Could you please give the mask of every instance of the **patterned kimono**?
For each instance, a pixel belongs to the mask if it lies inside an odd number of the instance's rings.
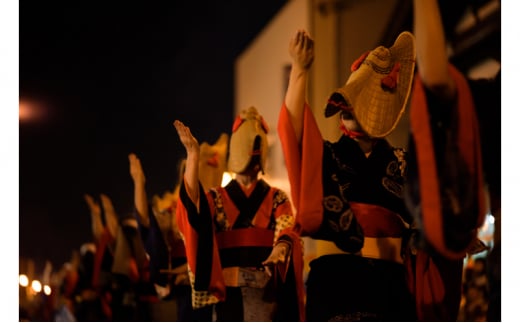
[[[237,181],[233,180],[225,187],[212,188],[199,199],[199,212],[188,196],[183,181],[181,185],[180,200],[177,206],[177,221],[185,242],[189,273],[192,286],[192,303],[194,308],[200,308],[216,303],[215,312],[218,321],[261,321],[282,320],[297,321],[302,320],[303,297],[302,274],[302,251],[299,237],[293,232],[294,219],[291,204],[283,191],[268,185],[264,180],[259,180],[246,190],[240,186]],[[268,277],[261,263],[269,257],[274,244],[280,239],[292,244],[292,252],[285,265],[273,269],[273,277]]]

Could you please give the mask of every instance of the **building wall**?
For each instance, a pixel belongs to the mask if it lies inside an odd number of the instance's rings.
[[[269,144],[269,156],[266,167],[266,177],[272,185],[278,186],[289,193],[289,186],[281,146],[276,131],[278,116],[285,92],[288,78],[288,68],[290,64],[290,57],[288,53],[288,42],[290,38],[297,29],[302,28],[309,30],[309,17],[310,7],[307,0],[292,0],[287,3],[243,53],[237,59],[235,65],[235,116],[241,110],[252,105],[256,107],[263,116],[270,129],[268,136]]]

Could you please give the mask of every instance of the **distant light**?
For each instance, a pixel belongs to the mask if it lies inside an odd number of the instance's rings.
[[[486,222],[487,220],[490,224],[494,224],[495,222],[495,217],[493,215],[489,214],[486,217]]]
[[[31,110],[32,112],[30,105],[26,102],[20,102],[19,105],[19,118],[20,120],[24,120],[31,119]]]
[[[37,293],[41,292],[42,288],[42,286],[40,282],[41,281],[35,280],[33,280],[31,284],[31,288]]]
[[[231,174],[232,173],[226,172],[224,172],[222,178],[221,186],[223,187],[227,185],[233,178]]]
[[[19,284],[23,287],[27,287],[29,283],[29,280],[27,276],[23,274],[22,274],[20,275],[19,276]]]
[[[45,294],[46,295],[50,295],[52,291],[50,286],[49,285],[45,285],[43,286],[43,290]]]
[[[47,105],[43,102],[38,102],[34,100],[24,99],[19,100],[19,121],[24,123],[31,122],[40,122],[44,121],[49,118],[49,113],[50,111]]]

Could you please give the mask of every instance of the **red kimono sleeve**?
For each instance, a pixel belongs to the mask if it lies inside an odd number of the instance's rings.
[[[192,285],[192,304],[194,308],[198,308],[225,300],[225,286],[213,224],[210,208],[206,196],[201,194],[199,204],[199,211],[189,198],[183,181],[181,184],[180,195],[176,210],[176,220],[183,237],[186,249],[186,255],[191,285]],[[200,186],[200,192],[204,192],[202,186]]]
[[[438,188],[441,184],[437,173],[435,155],[425,90],[419,77],[415,77],[411,101],[412,106],[410,116],[412,132],[415,142],[419,177],[423,227],[425,238],[433,247],[433,251],[418,250],[416,256],[412,258],[408,257],[405,263],[408,271],[408,286],[415,297],[418,319],[422,321],[455,321],[460,302],[463,264],[463,259],[466,254],[466,250],[458,251],[450,250],[445,240],[441,199]],[[475,235],[485,216],[483,181],[478,123],[470,90],[466,80],[463,75],[450,65],[450,73],[457,85],[457,101],[455,107],[458,111],[459,122],[456,128],[458,132],[457,136],[458,140],[457,144],[469,172],[474,178],[477,186],[479,211],[471,221],[477,225],[473,229]]]
[[[322,197],[323,199],[322,172],[323,140],[313,114],[308,105],[304,106],[303,129],[302,142],[301,146],[297,141],[294,129],[290,121],[289,113],[284,102],[281,109],[278,122],[278,132],[281,142],[291,188],[291,197],[296,210],[296,221],[302,225],[302,235],[309,235],[317,231],[322,221],[323,216]]]
[[[410,117],[412,134],[415,141],[419,180],[419,185],[422,214],[423,228],[426,239],[441,255],[451,259],[460,259],[465,257],[466,250],[457,251],[450,249],[449,244],[445,239],[445,231],[443,222],[442,203],[439,188],[444,184],[440,182],[437,168],[425,90],[419,77],[415,77],[411,100],[411,107]],[[457,146],[463,159],[468,172],[473,179],[477,193],[478,213],[474,214],[474,218],[468,218],[466,223],[475,223],[475,227],[470,228],[476,236],[478,227],[482,224],[486,213],[480,138],[478,123],[471,92],[465,77],[451,65],[449,71],[457,86],[457,99],[455,107],[458,113],[458,123],[455,129],[457,133]],[[467,227],[461,227],[460,230],[467,230]]]

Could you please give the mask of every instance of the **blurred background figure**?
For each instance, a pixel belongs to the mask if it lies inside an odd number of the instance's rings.
[[[200,180],[205,192],[212,188],[217,187],[222,185],[224,173],[227,171],[227,164],[229,140],[229,135],[226,133],[221,133],[215,144],[210,144],[207,142],[202,142],[200,145],[199,174]],[[185,165],[183,164],[180,168],[182,176]]]
[[[149,204],[146,188],[146,179],[141,162],[136,154],[132,153],[129,156],[130,173],[134,186],[134,194],[135,214],[146,251],[150,257],[150,279],[154,284],[158,295],[161,300],[155,307],[155,319],[159,321],[204,321],[211,317],[199,317],[199,312],[192,309],[191,288],[188,277],[185,248],[177,223],[175,216],[180,184],[175,185],[173,191],[165,191],[162,195],[154,194]],[[226,168],[226,164],[229,136],[223,132],[214,144],[203,142],[200,147],[199,174],[204,190],[221,185]],[[179,182],[185,171],[185,160],[181,160],[178,166]]]
[[[93,233],[97,244],[91,272],[88,272],[88,285],[92,290],[92,297],[99,301],[98,306],[105,316],[105,320],[120,321],[150,320],[152,311],[151,307],[157,300],[155,289],[149,279],[149,261],[139,232],[137,222],[131,214],[121,217],[117,214],[110,198],[105,194],[100,194],[100,203],[96,202],[92,197],[86,194],[85,199],[91,211]],[[83,312],[87,315],[94,315],[96,310],[87,308]]]
[[[479,231],[489,214],[500,216],[500,117],[501,113],[500,90],[500,74],[488,79],[471,79],[452,63],[448,49],[463,45],[452,39],[455,21],[448,19],[453,14],[447,11],[453,7],[447,1],[435,0],[413,0],[413,28],[417,41],[417,73],[412,91],[410,118],[411,132],[409,151],[411,156],[406,195],[408,206],[417,222],[417,228],[423,242],[430,251],[428,255],[417,250],[417,260],[415,265],[418,270],[417,279],[426,275],[430,281],[439,281],[443,284],[414,285],[418,305],[422,310],[421,320],[456,320],[461,298],[461,290],[465,258],[486,251],[491,247],[480,241]],[[464,9],[465,3],[458,7]],[[473,288],[467,290],[473,294]]]
[[[461,306],[459,314],[458,321],[467,321],[472,322],[483,321],[487,321],[489,298],[489,288],[487,264],[487,259],[484,257],[475,257],[473,258],[469,258],[465,266],[462,293],[463,291]]]
[[[173,192],[167,191],[160,196],[155,194],[149,206],[145,185],[146,179],[140,160],[136,154],[132,153],[128,155],[130,172],[134,185],[134,194],[135,216],[138,222],[140,234],[150,260],[150,280],[154,285],[158,296],[160,300],[155,308],[154,318],[159,321],[190,321],[194,320],[191,304],[191,289],[187,277],[186,260],[184,244],[180,236],[175,219],[175,212],[178,195],[178,186]]]

